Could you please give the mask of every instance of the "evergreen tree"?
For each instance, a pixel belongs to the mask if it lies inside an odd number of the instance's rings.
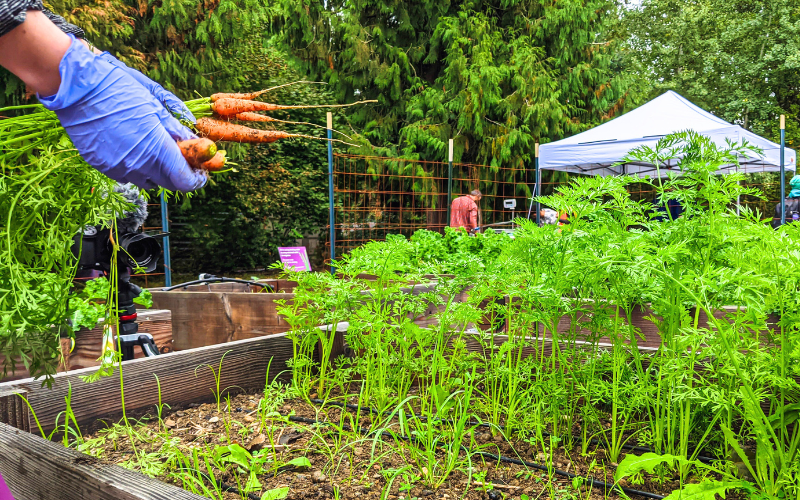
[[[248,32],[263,32],[263,26],[270,16],[266,0],[161,0],[157,1],[137,0],[51,0],[44,2],[49,9],[85,30],[87,40],[102,50],[107,50],[130,66],[134,67],[184,99],[213,92],[239,90],[243,81],[241,70],[226,54],[246,49],[250,45],[262,46],[267,38],[246,36]],[[25,99],[23,86],[14,76],[0,68],[0,105],[20,102]]]
[[[366,0],[344,1],[280,0],[276,26],[283,42],[310,77],[327,81],[339,102],[378,99],[378,105],[353,109],[348,116],[382,154],[445,160],[448,138],[454,138],[456,160],[530,169],[535,141],[546,142],[579,132],[614,116],[623,109],[626,84],[613,69],[614,41],[607,37],[608,23],[618,15],[613,0],[506,0],[499,2],[476,0]]]

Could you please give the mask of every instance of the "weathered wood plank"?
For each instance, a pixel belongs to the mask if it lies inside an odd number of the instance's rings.
[[[30,419],[28,407],[20,396],[27,396],[26,392],[20,389],[8,390],[0,389],[0,423],[6,424],[21,430],[30,431]]]
[[[153,409],[158,400],[157,376],[161,385],[162,402],[174,407],[213,399],[212,390],[217,386],[210,366],[218,370],[222,358],[220,385],[223,394],[264,388],[267,378],[267,369],[273,357],[269,375],[270,380],[286,369],[286,362],[292,355],[292,342],[283,334],[269,336],[210,346],[123,362],[125,409],[129,414]],[[44,430],[48,433],[54,429],[56,416],[65,408],[65,397],[71,389],[72,409],[81,428],[94,428],[98,418],[116,420],[122,416],[122,407],[119,374],[89,384],[79,378],[94,372],[95,367],[56,374],[51,390],[42,386],[40,381],[29,379],[0,384],[0,391],[24,391]]]
[[[21,359],[16,358],[14,364],[13,369],[9,369],[5,377],[2,376],[2,367],[5,362],[5,357],[0,354],[0,382],[17,380],[29,377],[30,373]],[[70,348],[71,342],[69,338],[62,338],[60,341],[60,347],[61,355],[56,369],[60,372],[68,370],[70,359]],[[81,333],[87,330],[81,329]]]
[[[292,300],[293,293],[244,293],[234,292],[172,291],[168,292],[152,290],[154,308],[172,310],[172,325],[173,349],[178,351],[271,334],[284,332],[289,329],[288,325],[277,313],[275,301],[281,299]]]
[[[204,283],[182,286],[173,291],[212,292],[231,292],[254,293],[260,293],[266,290],[265,288],[257,285],[252,285],[247,283],[227,282],[219,282],[215,283]],[[255,282],[266,284],[272,287],[274,292],[291,292],[298,283],[295,281],[280,279],[260,279]],[[164,291],[166,287],[150,288],[150,292],[159,291]]]
[[[286,321],[278,314],[276,300],[286,300],[289,304],[294,297],[294,293],[251,293],[229,292],[187,291],[174,290],[167,292],[154,289],[152,292],[154,308],[172,310],[172,330],[174,350],[178,351],[278,333],[286,332],[291,328]],[[403,290],[415,295],[434,290],[435,282],[410,286]],[[206,288],[212,285],[191,285]]]
[[[0,472],[16,500],[39,500],[43,499],[80,500],[199,500],[205,498],[115,465],[104,463],[97,459],[74,450],[0,423]]]
[[[526,337],[527,344],[521,348],[521,355],[522,359],[532,356],[542,356],[546,358],[552,356],[555,344],[561,350],[579,349],[588,352],[607,350],[613,349],[613,344],[602,342],[590,342],[579,340],[560,340],[555,342],[550,338],[541,338]],[[480,341],[476,334],[468,333],[464,337],[466,345],[467,351],[482,353],[483,356],[490,357],[492,353],[491,348],[487,349]],[[509,340],[507,335],[494,335],[492,339],[494,346],[498,347]],[[642,353],[656,353],[659,348],[646,346],[637,345],[638,351]]]
[[[57,370],[61,372],[83,368],[99,366],[102,349],[103,328],[99,326],[91,329],[82,328],[75,333],[75,347],[70,351],[71,340],[67,338],[61,339],[62,358],[59,363]],[[171,352],[173,348],[171,312],[167,310],[142,309],[138,311],[139,316],[137,320],[140,332],[149,333],[153,336],[156,345],[161,353]],[[0,382],[5,382],[27,378],[31,375],[22,362],[18,362],[13,373],[9,373],[6,378],[1,378]],[[134,351],[136,358],[145,356],[137,347]]]
[[[345,341],[344,336],[349,326],[349,322],[341,322],[336,324],[331,345],[331,351],[329,355],[329,359],[332,365],[337,357],[345,354]],[[318,342],[316,356],[316,360],[321,360],[323,355],[323,346],[321,342]],[[330,334],[334,327],[334,325],[323,325],[317,328]]]

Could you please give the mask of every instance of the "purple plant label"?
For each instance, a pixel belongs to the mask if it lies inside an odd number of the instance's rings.
[[[287,267],[295,271],[310,271],[312,270],[307,253],[306,247],[278,247],[281,262]]]
[[[14,500],[14,498],[11,494],[7,486],[2,477],[2,475],[0,475],[0,500]]]

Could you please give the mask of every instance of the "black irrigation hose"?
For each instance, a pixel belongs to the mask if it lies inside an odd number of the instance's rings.
[[[342,407],[353,410],[359,410],[368,412],[372,414],[392,414],[389,411],[380,412],[372,408],[352,404],[348,404],[331,401],[326,401],[318,399],[310,399],[310,402],[318,404]],[[643,453],[654,452],[650,447],[640,446],[626,444],[622,444],[620,448]],[[480,422],[467,422],[467,425],[486,427],[496,427],[502,429],[506,429],[505,425],[497,425]],[[715,459],[704,456],[699,456],[695,458],[704,463],[712,463]],[[588,443],[605,448],[602,442],[596,438],[592,438]],[[416,418],[426,419],[426,416],[414,414]],[[550,436],[549,432],[543,430],[543,435]],[[452,423],[452,420],[444,419],[439,420]]]
[[[607,493],[608,491],[623,492],[629,495],[636,495],[657,500],[663,500],[665,496],[649,492],[629,488],[607,483],[589,476],[581,476],[562,470],[553,468],[551,472],[570,478],[579,478],[587,482],[593,487],[601,488]],[[487,452],[474,452],[479,455],[504,462],[520,465],[544,471],[551,471],[547,467],[540,464],[489,453]]]
[[[622,492],[628,495],[636,495],[656,500],[661,500],[666,497],[653,493],[619,486],[601,481],[592,477],[576,475],[560,469],[551,469],[544,465],[486,452],[473,452],[462,446],[463,449],[471,453],[495,460],[524,466],[543,471],[552,472],[572,479],[579,478],[587,483],[592,487],[603,488],[604,492],[613,491],[618,493]],[[313,424],[329,424],[331,423],[308,418],[289,416],[290,421]],[[417,440],[411,436],[396,435],[388,432],[381,432],[380,435],[412,442]],[[359,428],[358,432],[367,435],[376,433],[377,432],[366,428]],[[353,430],[348,426],[343,424],[342,429],[347,431]],[[337,406],[342,405],[340,402]]]
[[[249,280],[243,280],[234,278],[216,277],[191,281],[183,283],[166,288],[161,289],[160,291],[171,291],[180,288],[184,288],[191,285],[223,282],[226,283],[240,283],[257,286],[269,289],[274,292],[274,287],[268,284]]]
[[[240,496],[241,498],[242,492],[238,488],[234,486],[221,481],[218,483],[223,491],[230,492]],[[247,498],[251,500],[260,500],[261,497],[252,493],[247,493]]]

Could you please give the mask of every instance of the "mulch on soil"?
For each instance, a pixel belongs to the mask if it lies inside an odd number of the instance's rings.
[[[316,426],[304,423],[269,420],[263,429],[258,408],[262,394],[237,396],[222,404],[219,412],[215,403],[165,411],[161,423],[155,417],[144,417],[135,428],[142,440],[132,444],[127,433],[102,431],[86,437],[91,443],[85,451],[106,461],[135,469],[180,486],[180,481],[168,478],[168,473],[132,460],[136,456],[148,456],[157,466],[167,440],[187,456],[195,447],[209,452],[217,445],[239,444],[249,451],[270,450],[280,465],[294,458],[307,457],[312,467],[301,469],[289,467],[257,476],[264,489],[253,493],[258,499],[265,490],[289,487],[288,499],[342,499],[377,500],[388,486],[388,500],[437,499],[496,500],[526,496],[533,500],[546,498],[596,500],[607,498],[602,490],[584,485],[578,488],[572,479],[555,475],[549,481],[546,473],[515,464],[499,463],[475,455],[472,460],[472,477],[470,481],[466,470],[454,470],[436,490],[412,479],[426,464],[417,464],[405,448],[415,445],[406,442],[401,446],[386,437],[379,438],[350,433],[343,435],[332,426]],[[616,464],[610,462],[602,448],[593,448],[588,456],[580,456],[579,449],[571,450],[553,449],[553,467],[580,475],[587,475],[611,483]],[[474,441],[482,451],[544,464],[549,457],[538,448],[521,441],[509,442],[500,434],[494,435],[485,428],[472,429]],[[357,422],[355,412],[329,406],[321,408],[299,399],[285,401],[279,410],[280,414],[349,425],[369,426],[369,416],[362,414]],[[620,485],[664,495],[680,487],[678,480],[669,480],[661,484],[646,476],[643,483],[633,485],[623,480]],[[228,472],[217,472],[216,480],[232,485],[247,483],[248,474],[237,474],[234,467],[228,467]],[[222,497],[226,500],[241,499],[241,495],[227,491]],[[410,469],[391,480],[397,471],[409,465]],[[443,463],[444,456],[440,453],[437,467]],[[484,481],[476,484],[476,475]]]

